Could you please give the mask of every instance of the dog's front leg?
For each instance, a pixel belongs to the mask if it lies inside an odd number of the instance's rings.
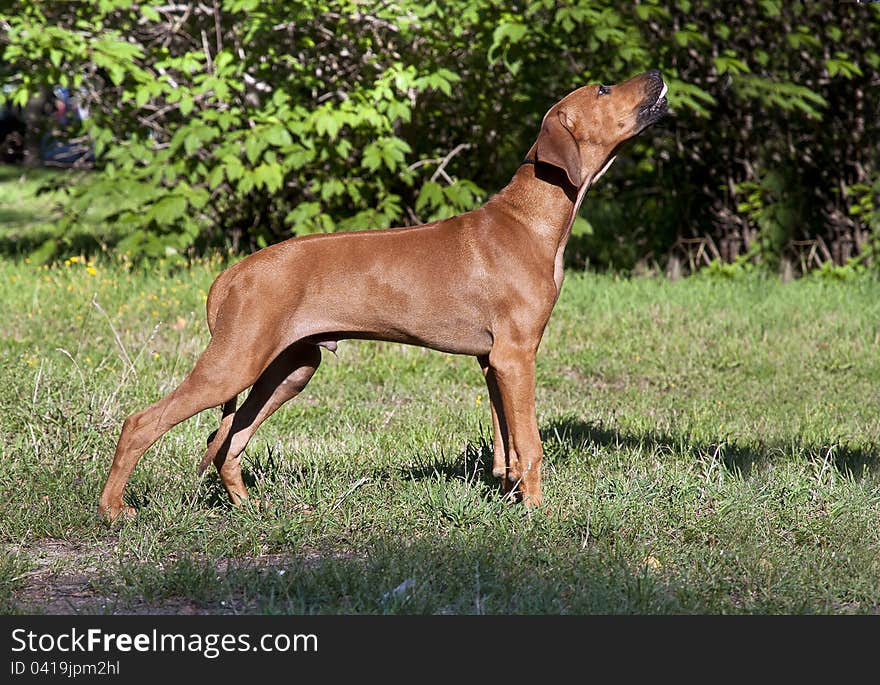
[[[509,436],[504,414],[497,382],[494,372],[490,365],[488,355],[484,355],[477,357],[487,385],[493,430],[493,475],[502,479],[502,490],[506,495],[514,491],[515,481],[508,478],[508,472],[511,467],[509,460],[512,456],[515,462],[515,455],[508,448]],[[516,463],[511,466],[516,470]]]
[[[542,500],[541,475],[542,447],[537,422],[535,400],[535,359],[536,347],[498,344],[497,341],[489,356],[490,376],[494,378],[500,406],[499,428],[506,428],[507,440],[503,443],[506,448],[507,468],[507,479],[518,488],[524,503],[528,506],[539,506]]]

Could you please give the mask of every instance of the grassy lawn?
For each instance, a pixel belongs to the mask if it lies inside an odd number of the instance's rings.
[[[119,228],[99,220],[108,210],[109,202],[91,204],[85,211],[75,228],[65,231],[60,230],[53,224],[64,215],[61,203],[64,198],[63,191],[58,189],[56,182],[71,174],[81,182],[89,182],[89,173],[71,169],[45,168],[26,168],[0,164],[0,255],[21,258],[34,254],[50,257],[55,253],[64,254],[86,253],[91,254],[107,253],[108,247],[118,241],[123,235]],[[48,240],[58,249],[53,250]]]
[[[39,193],[40,189],[60,171],[44,168],[28,169],[0,164],[0,249],[4,253],[20,253],[22,244],[27,247],[47,236],[51,229],[50,224],[57,214],[53,206],[56,193]]]
[[[807,279],[787,284],[759,277],[736,281],[633,279],[570,273],[538,356],[538,409],[545,450],[545,507],[532,515],[503,501],[491,472],[491,425],[483,381],[475,360],[392,344],[343,342],[336,357],[330,353],[305,393],[262,426],[245,454],[250,491],[270,503],[269,511],[229,507],[215,474],[199,479],[194,470],[220,410],[206,412],[170,431],[140,462],[126,492],[140,514],[132,522],[108,527],[96,517],[96,504],[123,418],[174,388],[206,343],[204,298],[222,260],[204,260],[178,270],[157,263],[147,269],[78,259],[47,268],[10,258],[0,261],[0,371],[3,379],[0,490],[0,607],[4,612],[517,613],[662,612],[879,612],[880,593],[880,283],[870,279],[836,284]]]

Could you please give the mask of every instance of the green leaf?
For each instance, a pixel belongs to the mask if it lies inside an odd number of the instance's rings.
[[[269,128],[264,131],[262,135],[269,144],[278,147],[292,144],[292,137],[285,127],[281,125],[277,125]]]
[[[711,114],[706,107],[716,105],[716,99],[709,93],[690,83],[667,77],[668,91],[668,100],[671,108],[675,109],[684,108],[690,109],[700,116],[707,117]]]
[[[436,75],[448,82],[453,83],[461,81],[461,77],[456,73],[444,68],[437,69]]]
[[[13,104],[18,107],[24,108],[30,99],[30,93],[26,89],[22,88],[15,93],[15,95],[13,98]]]
[[[493,33],[491,45],[487,55],[488,60],[491,64],[496,61],[496,51],[503,45],[505,45],[505,51],[513,44],[520,42],[526,34],[528,30],[527,26],[522,23],[514,21],[509,21],[502,23],[496,27]]]
[[[184,140],[184,147],[187,155],[191,155],[197,150],[205,146],[204,144],[214,139],[220,132],[218,128],[213,126],[197,125],[183,129],[186,133]]]
[[[423,184],[415,205],[415,211],[420,212],[427,207],[438,207],[443,203],[444,199],[442,188],[438,183],[432,181],[428,181]]]
[[[776,17],[781,14],[781,10],[780,3],[776,0],[761,0],[761,5],[764,10],[765,14],[770,17]]]
[[[404,122],[410,122],[412,113],[408,102],[398,101],[393,101],[388,103],[385,110],[387,117],[393,121],[398,119]]]
[[[151,217],[161,224],[168,224],[183,216],[186,212],[187,208],[187,200],[183,197],[179,195],[171,195],[160,200],[153,205],[149,213]]]
[[[328,136],[331,140],[335,139],[337,134],[341,127],[342,123],[339,113],[325,107],[319,110],[315,117],[315,130],[319,135]]]
[[[209,174],[207,180],[208,185],[211,189],[215,189],[217,187],[223,182],[225,169],[223,165],[219,164],[213,168]]]
[[[862,76],[863,73],[859,65],[849,60],[846,53],[836,52],[834,58],[827,59],[825,63],[830,77],[841,75],[845,78],[850,79],[856,76]]]
[[[335,150],[337,155],[342,158],[347,158],[352,150],[352,144],[346,139],[342,139],[335,145]]]
[[[254,176],[253,172],[245,171],[238,180],[237,187],[238,193],[243,195],[249,193],[254,187]]]
[[[345,184],[340,180],[332,177],[320,185],[320,197],[323,202],[327,202],[345,193]]]
[[[594,229],[591,223],[583,217],[579,215],[575,219],[572,225],[572,230],[571,232],[573,236],[583,236],[594,235]]]
[[[194,151],[201,147],[201,141],[199,137],[196,133],[191,133],[185,137],[184,142],[184,146],[185,150],[188,155],[192,155]]]
[[[136,92],[135,97],[135,103],[137,108],[141,109],[146,105],[150,98],[151,94],[149,89],[145,87],[139,87]]]
[[[320,213],[320,204],[316,202],[303,202],[298,205],[285,216],[284,223],[290,226],[295,230],[301,230],[316,216]]]
[[[268,163],[262,163],[254,169],[253,176],[254,183],[257,188],[263,186],[271,192],[275,192],[280,189],[283,183],[283,177],[280,165]]]
[[[369,144],[364,150],[362,158],[362,165],[370,171],[375,171],[381,166],[383,159],[382,150],[378,143],[374,142]]]
[[[245,141],[245,151],[247,159],[252,165],[255,164],[260,157],[267,144],[267,141],[259,135],[249,135]]]
[[[239,158],[235,156],[230,155],[222,158],[221,162],[222,162],[226,177],[231,182],[238,180],[242,175],[244,171],[244,168]]]
[[[315,151],[301,146],[294,145],[288,154],[284,157],[284,166],[288,169],[301,169],[314,160],[315,155]]]
[[[161,21],[161,14],[152,7],[148,5],[143,5],[145,6],[140,7],[140,11],[144,18],[152,22],[157,23]]]
[[[479,203],[479,199],[482,194],[482,190],[472,182],[463,179],[443,188],[443,193],[452,207],[459,211],[464,211],[472,209]]]
[[[210,198],[210,195],[206,189],[202,187],[193,187],[188,189],[187,196],[187,201],[190,207],[197,209],[202,209],[207,203]]]
[[[183,116],[188,116],[193,109],[194,105],[194,100],[192,96],[188,94],[182,95],[179,103],[179,107],[180,111]]]
[[[750,71],[749,66],[732,54],[719,55],[714,61],[715,67],[719,75],[729,72],[732,74],[747,73]]]
[[[380,142],[380,155],[382,159],[389,171],[394,171],[404,162],[406,153],[411,152],[410,146],[404,141],[395,137],[384,138]]]
[[[222,71],[230,64],[234,62],[234,57],[229,51],[223,50],[216,54],[214,58],[215,71]]]

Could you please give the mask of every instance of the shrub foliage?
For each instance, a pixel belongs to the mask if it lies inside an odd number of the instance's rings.
[[[880,50],[880,5],[746,0],[736,4],[649,0],[638,3],[469,0],[410,2],[235,0],[99,0],[56,3],[19,0],[0,10],[0,83],[19,106],[54,84],[66,85],[90,111],[84,125],[95,150],[97,168],[84,178],[71,176],[59,237],[67,235],[88,212],[125,230],[118,250],[135,255],[181,254],[209,243],[251,249],[297,234],[417,223],[471,209],[505,183],[534,139],[545,108],[574,88],[589,82],[615,83],[650,67],[663,70],[674,115],[631,147],[586,204],[575,231],[573,255],[595,263],[627,268],[646,258],[660,261],[677,252],[694,262],[789,261],[806,269],[822,262],[870,264],[880,225]]]

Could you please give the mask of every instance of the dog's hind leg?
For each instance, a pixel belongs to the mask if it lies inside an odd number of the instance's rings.
[[[210,447],[215,440],[216,436],[221,433],[226,434],[228,431],[235,414],[237,402],[237,396],[230,400],[223,405],[220,425],[217,429],[210,433],[206,441],[206,446]]]
[[[206,441],[206,454],[201,463],[198,469],[199,476],[203,473],[209,461],[214,458],[218,450],[228,435],[235,415],[238,396],[232,399],[223,405],[221,421],[217,429],[210,433]],[[217,466],[219,471],[222,464]],[[219,440],[216,437],[221,436]]]
[[[226,403],[255,382],[272,356],[272,348],[251,345],[245,350],[223,335],[214,337],[197,361],[193,369],[177,388],[164,398],[143,410],[129,416],[124,422],[108,477],[99,499],[99,512],[111,520],[122,513],[133,514],[133,509],[124,507],[122,498],[124,487],[135,466],[146,450],[175,425],[203,410]]]
[[[239,409],[234,412],[234,404],[225,408],[221,426],[211,440],[200,465],[200,470],[204,470],[210,462],[214,462],[232,502],[237,504],[248,499],[248,492],[242,478],[240,455],[259,426],[283,404],[298,395],[306,386],[322,361],[319,346],[309,343],[297,343],[287,348],[264,370]],[[233,413],[225,413],[228,407]]]

